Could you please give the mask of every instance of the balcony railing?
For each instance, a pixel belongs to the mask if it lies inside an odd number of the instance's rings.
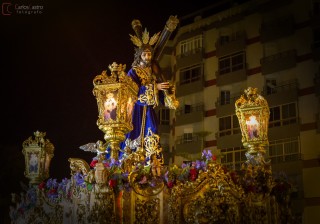
[[[198,103],[196,104],[190,105],[190,110],[186,111],[186,109],[184,108],[180,108],[176,110],[176,116],[179,116],[192,113],[200,111],[201,112],[203,112],[204,108],[204,104],[202,103]]]
[[[216,138],[217,138],[229,135],[233,135],[241,133],[240,127],[236,128],[222,130],[216,133]]]
[[[294,32],[294,28],[295,22],[294,18],[291,14],[287,16],[281,18],[277,18],[271,21],[262,23],[260,32],[261,34],[261,41],[264,42],[270,41],[290,35]]]
[[[177,54],[177,59],[179,59],[190,56],[191,55],[202,52],[203,50],[203,48],[194,48],[196,49],[192,49],[188,51],[186,51],[178,55]]]
[[[279,155],[269,156],[268,160],[269,158],[273,164],[287,162],[292,161],[296,161],[301,160],[303,159],[303,155],[300,153],[285,153],[281,155]]]
[[[190,143],[200,141],[198,140],[202,139],[199,135],[195,134],[193,134],[192,137],[188,138],[186,138],[183,136],[177,136],[176,144],[183,144],[188,143],[186,144]]]
[[[226,40],[222,37],[219,38],[215,45],[216,47],[216,53],[217,57],[219,57],[230,54],[236,52],[243,51],[246,47],[246,34],[244,31],[240,31],[229,36],[228,37]]]
[[[240,93],[235,93],[237,94],[233,94],[229,97],[231,98],[226,98],[226,96],[224,100],[223,101],[221,97],[218,97],[216,103],[215,102],[216,106],[230,105],[228,104],[230,104],[234,105],[235,101],[239,99],[241,95]]]
[[[198,64],[202,63],[203,59],[203,55],[204,49],[202,48],[197,48],[186,52],[184,52],[181,54],[176,56],[177,60],[176,67],[177,70],[187,67],[193,64]]]
[[[296,124],[297,123],[299,118],[297,117],[292,117],[288,118],[279,120],[269,121],[269,128],[283,126],[292,124]]]
[[[176,146],[175,155],[180,156],[187,158],[189,158],[190,155],[200,155],[202,150],[203,150],[203,138],[205,138],[201,135],[196,133],[193,133],[193,135],[189,137],[182,136],[178,136],[176,140]]]
[[[230,71],[224,69],[218,70],[216,72],[217,84],[218,86],[227,85],[234,83],[239,82],[246,80],[247,76],[247,63],[243,63],[239,64],[236,64],[238,65],[232,67],[228,67],[228,68]]]
[[[289,80],[285,82],[283,82],[273,87],[270,87],[264,86],[262,93],[263,96],[272,95],[272,94],[281,93],[293,90],[297,90],[298,86],[298,84],[297,80],[293,79],[295,80]]]
[[[260,60],[262,73],[264,75],[272,73],[291,68],[295,66],[297,62],[296,54],[296,50],[289,50],[287,51],[281,52],[276,54],[265,57]]]
[[[294,50],[290,50],[282,52],[276,54],[265,57],[261,59],[261,64],[271,62],[273,62],[279,59],[285,58],[292,55],[296,53],[296,51]]]

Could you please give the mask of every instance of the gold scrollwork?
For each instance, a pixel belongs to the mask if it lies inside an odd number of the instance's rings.
[[[138,198],[136,198],[135,211],[135,224],[140,224],[159,223],[160,221],[160,200],[157,198],[155,198],[147,200],[142,200]]]

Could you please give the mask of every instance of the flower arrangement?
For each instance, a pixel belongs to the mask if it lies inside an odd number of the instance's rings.
[[[119,191],[125,190],[130,191],[130,186],[128,180],[128,175],[130,175],[126,172],[123,172],[122,167],[121,169],[122,165],[121,161],[113,159],[114,158],[110,158],[102,161],[103,164],[106,169],[108,174],[107,178],[107,182],[108,186],[116,192],[121,192]],[[90,164],[90,167],[93,168],[93,172],[96,168],[96,164],[99,162],[97,157],[94,157]],[[85,179],[85,184],[90,187],[87,189],[91,190],[93,182],[92,184],[87,178],[83,178]]]
[[[285,173],[281,172],[280,172],[274,181],[274,185],[271,191],[271,195],[274,195],[276,199],[276,200],[279,204],[283,204],[288,203],[288,196],[294,191],[293,187],[289,182],[287,177]]]
[[[168,188],[172,188],[178,181],[184,183],[188,181],[196,181],[200,172],[206,171],[209,163],[216,162],[216,156],[212,154],[211,150],[204,150],[202,153],[202,159],[188,164],[183,163],[180,168],[176,165],[172,165],[168,167],[164,167],[161,171],[161,174],[158,176],[154,176],[151,171],[151,165],[146,165],[146,160],[136,164],[132,171],[135,174],[134,183],[139,185],[139,188],[144,189],[148,187],[154,187],[160,183],[164,182]],[[123,190],[129,191],[132,190],[132,185],[131,187],[128,179],[129,173],[123,171],[122,166],[122,161],[117,161],[113,159],[108,159],[103,161],[104,166],[108,172],[108,185],[116,192]],[[99,163],[97,156],[91,161],[90,165],[94,170],[98,161]],[[85,183],[90,186],[92,184],[87,181]],[[87,178],[83,178],[84,180]]]
[[[50,201],[54,201],[58,202],[59,201],[63,198],[70,198],[71,196],[71,180],[66,178],[62,179],[63,180],[59,183],[56,179],[49,178],[46,182],[41,182],[38,186],[39,190],[40,190],[45,193],[45,194]],[[76,185],[76,186],[85,187],[83,176],[81,173],[77,173],[74,177]]]
[[[173,165],[169,167],[164,176],[164,180],[168,188],[172,188],[178,182],[184,183],[188,181],[196,181],[200,172],[207,171],[207,167],[209,163],[215,163],[216,161],[216,155],[212,154],[211,150],[203,150],[202,155],[202,160],[197,160],[188,164],[183,163],[180,169],[177,165]]]
[[[195,182],[198,178],[201,172],[206,172],[212,164],[216,164],[217,157],[209,150],[203,150],[201,159],[188,163],[183,163],[180,167],[176,165],[172,165],[168,167],[163,167],[160,175],[155,176],[151,171],[151,165],[146,165],[144,161],[136,164],[131,173],[135,175],[134,181],[130,183],[129,173],[124,171],[122,168],[122,161],[111,159],[102,160],[103,165],[107,171],[107,175],[106,184],[116,193],[124,190],[130,192],[133,188],[130,184],[138,185],[141,190],[150,187],[160,186],[158,185],[164,183],[169,190],[179,183]],[[247,167],[243,167],[241,171],[229,171],[225,166],[219,166],[224,172],[229,174],[234,184],[242,187],[245,193],[264,194],[268,193],[271,191],[269,183],[271,173],[266,172],[267,169],[256,166],[252,166],[251,164],[243,164]],[[62,198],[71,198],[71,183],[76,187],[91,191],[95,182],[90,181],[87,175],[78,172],[73,175],[71,179],[64,178],[59,184],[56,179],[49,179],[45,182],[40,183],[38,188],[43,191],[50,201],[58,201]],[[272,189],[272,194],[276,196],[277,200],[281,201],[290,189],[290,185],[284,181],[284,178],[279,178],[275,180],[276,185]],[[94,173],[97,164],[99,163],[98,158],[94,157],[90,164],[92,173]]]

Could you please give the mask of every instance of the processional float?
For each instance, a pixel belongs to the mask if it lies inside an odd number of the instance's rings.
[[[45,138],[46,134],[38,131],[23,143],[23,152],[26,160],[25,175],[30,180],[29,189],[19,195],[13,194],[13,204],[10,208],[10,216],[13,223],[151,223],[283,223],[290,220],[290,208],[289,204],[291,185],[284,179],[273,179],[270,162],[266,161],[266,152],[268,145],[268,132],[269,110],[267,101],[259,94],[256,88],[247,88],[244,93],[235,103],[235,110],[238,117],[242,135],[242,142],[247,151],[247,160],[242,166],[240,171],[226,169],[209,150],[203,150],[202,157],[189,164],[163,166],[158,170],[153,169],[152,165],[145,162],[146,155],[151,155],[159,150],[159,136],[151,133],[143,140],[145,150],[138,150],[134,152],[124,151],[119,159],[119,143],[125,140],[125,134],[132,129],[131,114],[132,106],[137,99],[137,86],[126,74],[125,65],[114,63],[108,66],[110,71],[104,71],[93,79],[93,93],[97,100],[98,110],[97,127],[104,132],[104,143],[101,139],[95,143],[89,143],[81,148],[97,154],[90,165],[81,158],[70,158],[71,177],[59,181],[49,177],[49,169],[50,161],[53,156],[54,146],[49,140]],[[177,17],[170,17],[159,40],[159,45],[156,51],[160,54],[168,36],[175,28],[177,24]],[[141,29],[139,21],[135,20],[133,24],[133,29]],[[106,159],[107,149],[110,150],[110,158]]]

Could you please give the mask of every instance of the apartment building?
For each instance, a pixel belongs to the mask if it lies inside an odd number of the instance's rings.
[[[320,93],[320,0],[250,0],[238,2],[226,0],[181,18],[179,27],[172,40],[168,44],[160,63],[171,81],[176,83],[176,93],[181,105],[176,111],[160,108],[159,112],[161,140],[164,147],[165,160],[167,164],[175,163],[180,164],[184,161],[199,159],[203,149],[209,149],[215,153],[219,161],[232,169],[238,169],[246,159],[244,149],[241,142],[241,133],[235,111],[234,103],[247,87],[257,87],[268,102],[270,110],[268,157],[271,161],[274,175],[284,170],[290,180],[296,187],[293,203],[293,212],[305,223],[315,223],[320,221],[320,119],[319,111]]]

